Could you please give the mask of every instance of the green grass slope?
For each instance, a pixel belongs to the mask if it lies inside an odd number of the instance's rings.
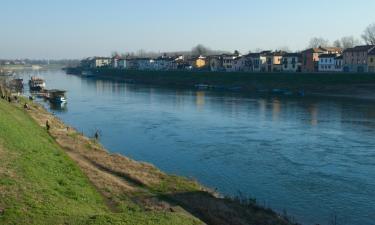
[[[0,224],[33,224],[37,225],[50,224],[167,224],[200,224],[199,221],[183,215],[173,213],[145,211],[141,209],[124,211],[120,213],[114,213],[110,211],[102,197],[76,165],[63,151],[48,134],[46,130],[40,127],[22,109],[0,99]]]

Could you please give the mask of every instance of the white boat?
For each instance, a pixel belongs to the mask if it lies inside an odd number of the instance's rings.
[[[40,91],[44,89],[45,89],[46,85],[45,81],[41,78],[35,77],[31,77],[30,81],[29,82],[30,90],[33,91]]]

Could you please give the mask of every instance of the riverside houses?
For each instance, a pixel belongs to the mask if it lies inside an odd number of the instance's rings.
[[[230,69],[227,69],[227,72],[243,72],[247,71],[246,68],[246,59],[245,57],[239,56],[240,57],[236,57],[232,62],[232,65]]]
[[[374,45],[365,45],[363,46],[357,46],[353,48],[346,49],[344,52],[344,72],[367,72],[369,71],[368,64],[368,58],[369,54],[375,47]]]
[[[136,61],[138,70],[155,70],[155,61],[153,59],[149,58],[139,58],[135,59]]]
[[[103,57],[92,57],[85,59],[81,61],[81,66],[85,68],[92,68],[109,67],[111,64],[111,58]]]
[[[319,57],[319,67],[318,71],[321,72],[337,72],[336,65],[336,61],[337,55],[335,54],[321,54]]]
[[[111,67],[116,69],[116,67],[117,69],[119,65],[118,64],[119,60],[121,60],[121,57],[119,55],[115,55],[117,56],[112,57],[111,62]]]
[[[339,55],[341,56],[337,56],[335,59],[335,68],[336,72],[343,72],[343,66],[344,64],[343,55]]]
[[[375,48],[371,50],[368,55],[368,72],[375,73]]]
[[[155,60],[154,69],[157,70],[167,70],[165,71],[172,70],[176,70],[178,67],[177,61],[174,58],[163,56],[161,57],[160,57]]]
[[[231,54],[224,54],[220,57],[222,57],[222,64],[225,71],[228,72],[232,71],[233,63],[233,62],[238,56],[239,55]]]
[[[119,59],[117,62],[117,67],[115,68],[120,69],[128,69],[128,65],[127,61],[129,60],[125,59]]]
[[[202,69],[208,66],[209,65],[208,63],[208,59],[205,57],[201,55],[202,56],[196,57],[198,58],[193,58],[192,63],[194,68],[197,69]]]
[[[317,48],[311,48],[306,50],[302,52],[302,72],[318,72],[319,70],[319,59],[320,55],[325,54],[341,54],[342,50],[341,48],[331,47],[321,47]]]
[[[222,58],[221,56],[211,56],[209,57],[210,71],[214,72],[223,71],[224,71],[223,63]]]
[[[252,72],[260,72],[266,63],[266,57],[260,53],[249,53],[249,54],[244,56],[246,59],[246,63],[247,71]]]
[[[110,66],[111,62],[111,58],[105,57],[94,57],[92,61],[91,62],[90,67],[93,68],[107,67]]]
[[[286,53],[283,55],[282,62],[283,62],[282,69],[283,72],[300,72],[301,70],[301,62],[300,62],[302,55],[299,53]]]

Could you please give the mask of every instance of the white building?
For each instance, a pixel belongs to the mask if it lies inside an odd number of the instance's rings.
[[[223,64],[221,56],[210,56],[209,62],[210,66],[210,71],[215,72],[224,71]]]
[[[335,71],[338,72],[343,72],[344,64],[343,56],[341,55],[342,56],[337,56],[335,59]]]
[[[110,66],[111,62],[111,58],[103,57],[95,57],[90,60],[90,68],[97,68]]]
[[[238,56],[239,55],[235,55],[229,54],[231,55],[225,54],[224,54],[220,57],[222,57],[222,65],[224,69],[224,71],[228,72],[232,72],[233,70],[233,63],[235,62],[233,62]]]
[[[246,58],[241,56],[242,57],[239,57],[235,58],[232,62],[232,67],[230,71],[228,72],[242,72],[246,71]]]
[[[298,53],[287,53],[283,55],[282,62],[282,71],[285,72],[296,72],[301,71],[301,67],[302,65],[300,61],[300,60],[302,57],[302,55]]]
[[[337,72],[336,64],[336,60],[337,56],[336,54],[322,54],[319,56],[319,60],[318,71],[321,72]]]

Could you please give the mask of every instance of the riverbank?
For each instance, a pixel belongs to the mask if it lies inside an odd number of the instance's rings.
[[[246,92],[264,95],[308,96],[326,96],[352,98],[371,100],[375,100],[375,95],[374,91],[375,85],[375,74],[341,73],[233,73],[211,72],[177,71],[140,71],[126,70],[104,69],[96,69],[91,71],[95,76],[99,78],[151,85],[215,90],[218,91],[225,91]],[[73,72],[77,73],[77,67]]]
[[[9,103],[4,100],[0,100],[0,154],[9,160],[0,164],[0,186],[1,190],[0,207],[0,222],[6,224],[143,224],[291,224],[271,211],[258,206],[252,200],[234,200],[222,198],[193,181],[180,177],[168,175],[149,164],[137,162],[120,155],[108,153],[99,143],[84,136],[72,128],[67,126],[45,110],[39,105],[23,99]],[[51,128],[46,132],[45,124],[48,119]],[[25,102],[29,105],[29,109],[22,108]]]

